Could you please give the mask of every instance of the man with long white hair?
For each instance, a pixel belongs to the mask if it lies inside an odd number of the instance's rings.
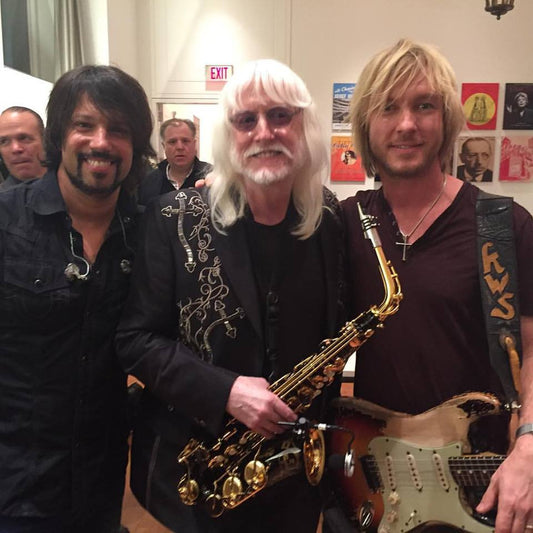
[[[145,384],[133,440],[131,485],[136,498],[157,518],[173,531],[202,532],[242,531],[253,532],[316,532],[321,505],[317,488],[310,486],[300,472],[264,489],[243,504],[214,519],[202,504],[187,506],[181,503],[176,486],[186,471],[175,459],[191,437],[210,443],[222,435],[229,416],[270,440],[275,451],[287,446],[291,438],[279,423],[296,421],[297,414],[269,389],[269,384],[292,370],[302,359],[317,351],[321,340],[336,333],[343,319],[342,234],[336,201],[322,183],[328,168],[327,147],[321,133],[314,105],[304,82],[287,66],[272,60],[261,60],[245,65],[227,84],[221,95],[220,117],[213,135],[214,182],[208,190],[189,189],[167,194],[148,209],[130,298],[118,332],[117,343],[124,367]],[[196,500],[191,488],[192,503],[200,503],[204,497],[201,486]],[[321,401],[307,413],[311,417],[320,410]],[[223,505],[215,490],[214,507]]]

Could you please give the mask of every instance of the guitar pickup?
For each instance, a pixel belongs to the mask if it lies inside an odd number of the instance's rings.
[[[377,492],[383,489],[383,485],[379,468],[374,455],[364,455],[359,457],[360,465],[361,463],[362,470],[367,482],[369,489],[374,492]]]

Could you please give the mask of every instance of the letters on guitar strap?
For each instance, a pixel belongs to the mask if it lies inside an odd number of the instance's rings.
[[[518,296],[517,266],[513,224],[513,198],[493,195],[480,190],[478,196],[476,210],[479,275],[483,308],[491,363],[502,383],[508,406],[513,409],[519,407],[518,382],[519,355],[521,352],[519,303]],[[516,371],[513,370],[513,363],[516,367]]]

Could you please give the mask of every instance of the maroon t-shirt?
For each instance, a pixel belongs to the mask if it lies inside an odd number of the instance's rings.
[[[365,212],[378,217],[378,229],[386,257],[392,262],[398,274],[404,298],[397,313],[386,320],[383,327],[358,351],[355,375],[354,395],[391,409],[414,414],[422,412],[443,402],[455,395],[470,391],[501,393],[500,381],[490,366],[481,302],[477,260],[475,207],[478,188],[466,182],[452,203],[408,250],[406,262],[402,262],[402,246],[395,244],[402,241],[395,218],[381,190],[362,191],[342,202],[348,247],[348,275],[351,280],[350,293],[353,317],[383,300],[383,287],[372,247],[362,233],[356,205],[359,201]],[[519,275],[521,315],[533,316],[533,283],[529,280],[533,269],[533,219],[525,209],[514,203],[513,212]]]

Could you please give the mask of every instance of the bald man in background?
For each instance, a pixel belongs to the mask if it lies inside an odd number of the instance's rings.
[[[20,106],[13,106],[4,110],[0,115],[0,155],[8,172],[6,180],[0,184],[0,191],[9,189],[24,182],[42,177],[47,169],[43,164],[45,159],[43,145],[44,124],[41,117],[34,111],[28,108]]]

